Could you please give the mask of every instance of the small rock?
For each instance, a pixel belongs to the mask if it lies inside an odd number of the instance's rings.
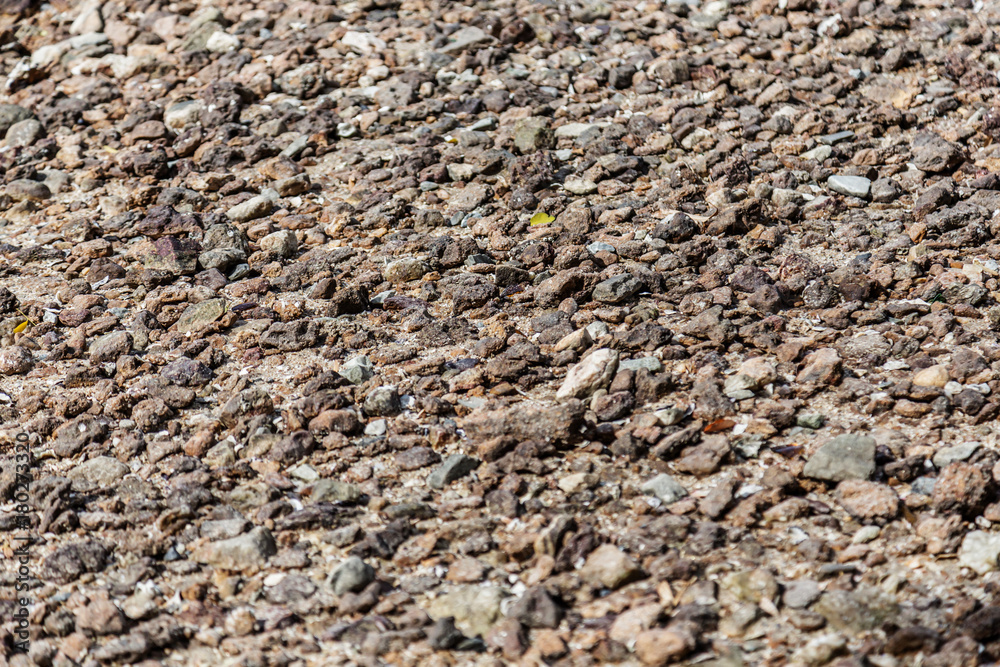
[[[225,540],[203,544],[195,549],[191,555],[192,560],[228,570],[239,571],[256,571],[266,563],[269,558],[278,552],[272,533],[266,527],[257,527],[247,534]]]
[[[107,362],[114,362],[120,357],[127,354],[131,351],[133,343],[133,339],[131,334],[125,331],[115,331],[101,337],[91,346],[90,353],[90,361],[94,364],[99,364]]]
[[[900,501],[893,489],[887,485],[858,479],[847,479],[839,484],[837,488],[837,494],[840,504],[853,516],[862,521],[883,524],[895,518],[899,511]]]
[[[424,261],[416,258],[404,258],[390,263],[383,271],[383,275],[388,282],[396,284],[420,279],[428,272],[429,268]]]
[[[573,177],[568,177],[562,186],[570,193],[583,196],[592,194],[597,192],[599,186],[593,181],[585,178]]]
[[[557,400],[563,400],[571,398],[585,398],[592,395],[596,391],[607,386],[618,369],[619,353],[614,350],[603,348],[593,352],[582,361],[571,368],[556,395]]]
[[[441,466],[428,476],[427,482],[430,487],[436,489],[441,489],[456,480],[468,474],[474,470],[480,465],[480,461],[472,457],[462,454],[454,454],[445,459]]]
[[[942,448],[936,452],[932,458],[932,461],[939,470],[945,468],[952,463],[960,461],[965,461],[980,449],[980,443],[976,442],[970,442],[954,446]]]
[[[643,492],[648,495],[652,495],[659,499],[665,504],[669,505],[689,495],[686,488],[678,482],[671,475],[663,473],[643,484],[641,488]]]
[[[187,333],[199,331],[220,318],[225,313],[226,303],[224,299],[210,299],[188,306],[184,311],[175,326],[176,330],[181,333]]]
[[[207,40],[205,46],[206,50],[213,53],[226,53],[237,50],[241,47],[241,42],[238,37],[229,34],[220,30],[216,30]]]
[[[366,398],[364,404],[364,410],[367,415],[376,416],[392,416],[399,413],[402,408],[400,398],[396,386],[384,385],[373,389]]]
[[[778,600],[779,587],[774,575],[766,569],[759,568],[729,574],[723,578],[722,585],[743,601],[758,603],[765,599],[772,601]]]
[[[456,626],[468,636],[485,636],[496,622],[502,618],[501,604],[507,593],[497,587],[489,585],[469,585],[460,587],[434,599],[428,607],[428,613],[433,619],[453,618]]]
[[[521,154],[530,154],[539,151],[553,148],[556,140],[550,127],[551,119],[543,117],[529,117],[518,120],[514,125],[513,136],[514,145]]]
[[[74,489],[81,491],[88,491],[96,488],[111,489],[115,487],[130,470],[128,466],[113,458],[105,456],[99,456],[77,465],[67,474],[68,478],[74,482]]]
[[[361,490],[357,485],[337,480],[327,479],[320,479],[313,485],[310,499],[313,503],[326,502],[333,502],[356,503],[361,497]]]
[[[864,199],[868,197],[871,189],[872,182],[867,178],[852,176],[836,175],[830,177],[827,182],[827,186],[832,190],[839,193]]]
[[[809,459],[803,470],[803,475],[815,479],[836,482],[850,479],[859,480],[868,480],[875,471],[875,458],[876,442],[872,438],[857,434],[846,434],[837,437],[825,444]]]
[[[943,388],[949,381],[950,377],[946,366],[941,364],[937,364],[923,369],[914,374],[912,380],[912,384],[916,386],[931,387],[936,387]]]
[[[959,561],[963,566],[968,567],[979,574],[984,575],[998,568],[998,559],[1000,559],[1000,534],[981,531],[974,531],[967,534],[964,538],[958,552]]]
[[[694,650],[697,641],[690,633],[683,630],[663,629],[651,629],[639,633],[635,639],[635,653],[643,664],[655,667],[660,667],[678,662]]]
[[[587,558],[579,573],[585,581],[596,588],[616,589],[625,584],[637,578],[641,578],[644,574],[636,562],[625,553],[613,545],[603,544],[593,551]]]
[[[44,137],[45,133],[43,125],[36,119],[30,118],[14,124],[7,131],[4,140],[5,146],[18,147],[26,147],[31,146]]]
[[[5,189],[6,194],[15,201],[20,202],[25,201],[42,202],[51,198],[52,194],[48,187],[43,183],[27,179],[17,179],[8,183]]]
[[[375,374],[373,366],[369,357],[362,355],[353,358],[344,363],[341,367],[339,374],[350,382],[355,385],[360,385],[372,378]]]
[[[295,233],[289,230],[282,230],[268,235],[259,240],[259,246],[262,251],[268,252],[284,258],[288,258],[294,256],[298,249],[298,242]]]
[[[611,278],[600,283],[594,288],[593,295],[594,300],[599,302],[617,304],[630,298],[642,290],[642,281],[629,274],[622,274]]]
[[[350,557],[338,566],[331,574],[328,580],[336,595],[341,596],[347,593],[358,593],[375,580],[375,569],[358,557]]]
[[[803,609],[808,607],[820,597],[822,591],[816,581],[805,579],[801,579],[785,583],[782,599],[785,605],[793,609]]]
[[[33,368],[34,364],[31,352],[23,347],[16,345],[0,350],[0,374],[7,375],[22,375],[29,372]]]
[[[250,199],[229,209],[226,214],[228,219],[235,222],[246,222],[266,216],[273,210],[273,203],[271,199],[261,195]]]

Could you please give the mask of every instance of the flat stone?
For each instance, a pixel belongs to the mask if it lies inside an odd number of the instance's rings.
[[[27,179],[16,179],[7,184],[5,191],[8,196],[15,201],[19,202],[24,201],[43,202],[51,198],[52,194],[49,188],[44,183]]]
[[[830,146],[821,144],[812,149],[801,154],[800,157],[805,160],[814,160],[818,162],[823,162],[832,155],[832,149]]]
[[[933,456],[932,461],[939,470],[944,468],[950,464],[959,461],[964,461],[971,457],[982,446],[977,442],[968,442],[957,445],[940,449]]]
[[[191,554],[191,560],[227,570],[240,571],[256,571],[266,563],[269,558],[277,553],[277,546],[271,533],[266,527],[257,527],[248,533],[234,538],[204,544],[196,548]]]
[[[226,303],[224,299],[209,299],[187,307],[176,324],[176,330],[181,333],[187,333],[200,330],[219,319],[225,313]]]
[[[868,197],[871,187],[871,180],[863,177],[835,175],[829,178],[826,185],[832,190],[839,193],[864,199]]]
[[[128,466],[114,458],[103,456],[99,456],[79,464],[67,473],[67,477],[73,482],[74,489],[81,491],[86,491],[98,488],[110,489],[116,486],[130,471]]]
[[[658,373],[663,370],[663,364],[658,358],[650,356],[632,359],[622,360],[619,363],[618,370],[628,370],[637,371],[643,369],[647,370],[652,373]]]
[[[642,281],[630,274],[622,274],[608,279],[598,284],[593,291],[593,299],[600,302],[616,304],[625,301],[641,291],[643,286]]]
[[[353,503],[358,501],[361,497],[361,493],[360,489],[357,485],[337,480],[327,479],[323,479],[315,482],[309,499],[314,503],[323,502],[338,502]]]
[[[269,215],[273,208],[273,203],[270,198],[259,195],[237,205],[229,209],[226,214],[228,219],[237,222],[246,222]]]
[[[468,636],[484,636],[502,618],[501,605],[507,593],[498,587],[489,585],[466,585],[453,590],[432,600],[427,609],[429,615],[435,620],[451,617],[458,628]]]
[[[476,27],[466,27],[460,29],[449,35],[447,44],[439,50],[442,54],[458,54],[468,49],[488,44],[494,41],[492,37],[480,28]]]
[[[665,472],[642,484],[641,489],[645,494],[654,496],[664,503],[668,505],[673,503],[688,495],[686,488],[670,475]]]
[[[449,456],[442,464],[442,465],[428,476],[427,482],[430,487],[436,489],[441,489],[456,480],[461,478],[473,471],[480,465],[480,461],[472,457],[460,453]]]
[[[875,457],[876,441],[872,438],[858,434],[846,434],[837,437],[824,445],[809,459],[803,470],[803,475],[810,478],[834,482],[838,482],[849,479],[868,480],[875,470]]]
[[[835,133],[819,136],[818,141],[822,144],[830,146],[834,145],[842,141],[853,139],[856,134],[852,131],[843,131]]]

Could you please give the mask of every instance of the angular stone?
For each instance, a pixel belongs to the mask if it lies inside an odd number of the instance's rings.
[[[362,355],[349,360],[342,365],[339,374],[350,382],[355,385],[359,385],[374,377],[375,373],[372,363],[369,357]]]
[[[872,180],[862,177],[839,175],[834,175],[829,178],[826,185],[832,190],[839,193],[864,199],[868,197],[871,189]]]
[[[686,488],[670,475],[665,472],[642,484],[641,490],[648,495],[652,495],[661,500],[664,504],[668,505],[673,503],[688,495]]]
[[[270,557],[278,552],[272,533],[266,527],[257,527],[248,533],[234,538],[200,545],[191,554],[192,560],[226,570],[239,571],[255,571],[262,567]]]
[[[606,387],[610,382],[618,368],[619,353],[615,350],[604,348],[595,351],[578,364],[571,368],[556,395],[557,401],[572,398],[586,398],[599,389]]]
[[[225,313],[226,305],[225,299],[210,299],[188,306],[184,311],[175,326],[176,330],[181,333],[186,333],[198,331],[219,319]]]
[[[332,572],[329,578],[329,582],[335,594],[341,596],[347,593],[358,592],[362,590],[375,579],[375,571],[373,567],[365,562],[360,558],[355,556],[347,559]]]
[[[501,603],[508,594],[498,587],[489,585],[471,585],[460,587],[436,598],[429,605],[427,610],[432,619],[454,618],[454,624],[468,636],[484,636],[502,618]]]
[[[441,489],[456,480],[468,474],[480,466],[480,460],[460,453],[449,456],[442,464],[442,465],[428,476],[427,482],[430,487],[436,489]]]
[[[875,459],[876,441],[872,438],[858,434],[844,434],[835,438],[822,446],[808,461],[803,470],[803,475],[815,479],[836,482],[850,479],[859,480],[868,480],[875,471]]]
[[[645,576],[642,570],[636,562],[623,551],[611,544],[603,544],[593,551],[587,558],[579,573],[586,582],[597,588],[616,589],[629,582]]]

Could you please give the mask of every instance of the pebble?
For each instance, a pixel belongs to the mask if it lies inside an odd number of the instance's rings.
[[[958,558],[961,565],[971,569],[980,575],[984,575],[997,569],[1000,556],[1000,535],[983,531],[972,531],[965,535],[958,551]]]
[[[643,492],[648,495],[653,495],[666,505],[672,504],[688,495],[687,489],[669,474],[663,473],[644,483],[641,488]]]
[[[188,333],[202,330],[207,326],[216,321],[224,314],[226,307],[225,299],[209,299],[189,306],[184,310],[176,324],[176,330],[180,333]]]
[[[360,355],[347,360],[341,367],[339,374],[355,385],[359,385],[365,383],[375,375],[374,368],[370,358],[364,355]]]
[[[912,382],[915,386],[934,387],[942,388],[947,384],[950,378],[947,369],[944,365],[938,364],[922,369],[913,375]]]
[[[334,569],[330,575],[328,582],[336,595],[342,596],[348,593],[355,593],[362,590],[375,579],[375,569],[358,557],[350,557]]]
[[[250,199],[229,209],[226,214],[228,219],[235,222],[246,222],[266,216],[273,210],[273,203],[270,198],[260,195]]]
[[[846,480],[868,480],[875,471],[875,453],[876,443],[873,438],[858,434],[844,434],[831,440],[819,448],[808,460],[802,473],[807,477],[834,482]]]
[[[588,179],[576,177],[568,177],[562,186],[570,193],[576,195],[589,195],[598,192],[598,185],[593,181]]]
[[[435,598],[426,609],[433,619],[452,618],[456,627],[468,636],[485,636],[502,617],[501,604],[508,595],[500,587],[489,585],[468,585],[455,588]]]
[[[616,350],[600,349],[594,351],[584,360],[570,369],[562,385],[556,393],[556,398],[561,401],[570,398],[584,398],[590,396],[596,391],[607,386],[610,382],[618,368],[619,354]]]
[[[207,543],[195,548],[191,553],[192,560],[225,570],[240,571],[255,571],[264,566],[268,559],[277,553],[275,541],[270,531],[264,527],[257,527],[244,535],[224,540]]]
[[[45,136],[44,126],[37,120],[32,118],[28,118],[12,125],[6,132],[4,139],[4,145],[14,147],[28,147],[33,145]]]
[[[435,489],[440,489],[468,474],[474,470],[480,465],[480,461],[472,457],[462,454],[454,454],[445,459],[441,466],[431,473],[427,480],[428,486]]]
[[[579,572],[582,579],[592,586],[599,588],[616,589],[635,578],[643,576],[643,572],[634,560],[618,548],[609,544],[605,544],[598,547],[589,555]]]
[[[936,468],[942,469],[952,463],[967,460],[980,449],[981,445],[977,442],[969,442],[949,447],[945,447],[940,449],[934,453],[932,460]]]
[[[835,192],[863,199],[869,198],[872,183],[871,180],[866,178],[853,176],[836,175],[830,177],[827,182],[827,186]]]

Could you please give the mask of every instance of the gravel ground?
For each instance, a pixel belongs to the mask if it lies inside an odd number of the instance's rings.
[[[1000,106],[1000,6],[992,1],[683,0],[594,3],[390,0],[261,2],[0,0],[0,531],[0,666],[626,665],[962,667],[1000,661],[1000,451],[995,425],[1000,409]]]

